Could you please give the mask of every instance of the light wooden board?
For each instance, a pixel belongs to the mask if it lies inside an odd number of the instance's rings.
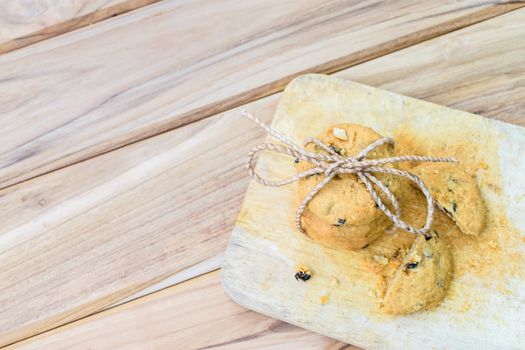
[[[159,292],[154,296],[149,296],[116,308],[101,315],[97,315],[84,319],[58,330],[53,331],[6,349],[74,349],[78,350],[89,349],[182,349],[254,349],[287,348],[339,350],[344,349],[352,350],[357,348],[343,344],[333,340],[247,310],[231,302],[220,286],[219,272],[217,271]]]
[[[0,54],[24,47],[35,43],[97,22],[141,7],[160,0],[64,0],[56,1],[28,0],[22,1],[12,0],[0,1]]]
[[[3,343],[26,337],[119,303],[133,294],[142,295],[144,290],[163,279],[177,281],[173,276],[184,270],[189,277],[195,263],[204,262],[197,270],[204,266],[217,266],[208,263],[224,250],[234,218],[238,211],[248,181],[243,165],[244,157],[251,147],[264,139],[263,132],[248,122],[239,122],[237,109],[212,117],[210,124],[203,122],[183,128],[61,170],[0,192],[0,209],[4,219],[0,239],[0,261],[3,266],[18,264],[17,256],[33,258],[25,262],[25,270],[16,275],[0,271],[0,278],[11,283],[3,285],[0,295],[15,295],[21,300],[4,298],[0,309]],[[525,120],[515,118],[524,114],[522,81],[525,76],[523,62],[515,58],[525,56],[525,48],[521,39],[525,34],[523,24],[525,12],[520,10],[401,51],[384,57],[383,65],[393,69],[385,69],[382,80],[374,74],[376,68],[366,71],[357,66],[337,74],[351,79],[356,70],[361,81],[371,80],[377,85],[388,84],[391,89],[431,100],[446,102],[473,112],[488,113],[502,119],[524,124]],[[443,84],[439,72],[431,64],[417,64],[427,62],[425,54],[458,42],[464,43],[460,50],[452,50],[439,69],[443,72],[463,70],[470,81],[451,79],[447,88],[436,91],[435,87]],[[160,153],[179,154],[178,170],[166,170],[166,176],[157,176],[157,171],[142,171],[137,168],[148,163]],[[194,168],[206,169],[200,176],[204,186],[181,186],[184,180],[184,159],[190,159],[197,152],[203,153],[192,162]],[[277,96],[260,100],[245,107],[270,121]],[[410,73],[423,78],[427,71],[434,79],[423,79],[427,84],[402,79],[396,75],[399,68],[398,60],[416,66]],[[112,201],[120,190],[131,192],[127,198],[141,198],[127,204]],[[178,241],[178,246],[166,248],[158,244],[150,245],[145,255],[140,251],[155,239],[164,242]],[[66,253],[71,245],[90,252],[77,257],[76,262]],[[498,94],[499,102],[496,106],[490,98],[476,99],[476,88],[488,96]],[[28,302],[39,311],[37,324],[33,312],[23,312],[21,305]],[[128,182],[106,194],[125,173],[136,175],[128,177]],[[151,225],[163,212],[173,210],[172,214],[161,217],[166,229]],[[47,271],[45,276],[35,276],[32,284],[27,281],[27,271]],[[161,190],[174,194],[164,201],[151,202]],[[89,295],[86,290],[87,285],[104,286],[97,295]],[[101,273],[90,273],[90,263],[101,260]],[[94,218],[87,209],[102,204],[105,209]],[[137,221],[119,221],[114,218],[121,215],[137,215]],[[52,255],[46,254],[45,241],[57,245]],[[156,265],[148,274],[132,266]],[[486,44],[489,35],[496,36],[502,45]],[[95,241],[97,232],[102,232],[113,239]],[[184,226],[182,220],[194,220],[199,226]],[[181,254],[185,249],[192,258],[188,263]],[[57,244],[65,234],[70,245]],[[203,243],[191,246],[189,236]],[[159,334],[170,331],[169,324],[159,330]],[[70,280],[64,291],[58,286]],[[177,251],[178,255],[167,255],[166,251]],[[158,188],[153,194],[148,194],[150,188]],[[96,337],[96,333],[87,333],[86,337]],[[147,213],[161,212],[149,218]],[[480,62],[474,66],[463,62]],[[124,262],[118,265],[114,264],[115,259]],[[209,147],[217,152],[204,152]],[[86,276],[81,282],[78,276]]]
[[[175,0],[158,3],[28,47],[0,56],[0,140],[0,188],[10,185],[214,114],[279,90],[293,76],[304,70],[331,72],[431,38],[519,7],[525,4],[502,5],[499,1],[470,0],[447,2],[405,0],[401,2],[353,1],[253,1],[240,3],[234,0],[204,1]]]
[[[272,123],[273,127],[300,144],[304,138],[322,133],[328,126],[341,123],[356,123],[371,127],[382,135],[394,137],[402,150],[405,143],[416,144],[417,154],[457,157],[466,169],[474,170],[488,210],[488,227],[479,239],[471,239],[467,242],[453,238],[455,274],[449,295],[437,309],[405,316],[392,316],[381,313],[374,293],[378,279],[366,266],[364,253],[324,248],[294,231],[293,218],[296,206],[297,184],[283,187],[266,187],[251,181],[229,244],[222,271],[223,286],[235,301],[248,308],[334,338],[369,349],[420,349],[430,345],[440,349],[520,349],[525,342],[525,326],[520,322],[525,312],[525,274],[522,268],[525,257],[525,178],[521,175],[525,170],[525,165],[520,160],[525,150],[525,128],[482,117],[348,81],[320,75],[306,75],[291,82],[284,91]],[[295,173],[292,159],[269,152],[261,156],[256,166],[265,178],[287,178]],[[297,264],[305,264],[314,271],[313,278],[306,283],[298,283],[294,278]],[[325,306],[319,301],[323,295],[330,299]],[[330,285],[334,277],[340,282],[337,286]],[[479,169],[479,163],[487,164],[487,169]]]

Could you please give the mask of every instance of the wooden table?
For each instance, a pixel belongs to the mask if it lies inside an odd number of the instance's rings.
[[[234,304],[221,289],[218,269],[248,181],[243,163],[245,153],[265,137],[256,126],[240,121],[239,110],[245,108],[270,121],[281,90],[292,77],[305,72],[329,73],[418,98],[525,126],[525,3],[477,0],[449,1],[236,1],[68,0],[53,2],[13,1],[0,2],[0,209],[2,221],[0,236],[0,344],[9,348],[36,349],[178,349],[287,348],[335,349],[355,348],[255,313]]]

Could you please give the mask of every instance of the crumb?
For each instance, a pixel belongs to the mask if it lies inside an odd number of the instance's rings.
[[[492,248],[498,248],[498,242],[494,240],[492,240],[488,242],[488,245]]]
[[[379,265],[383,266],[389,263],[389,259],[382,255],[374,255],[373,257],[374,261],[378,263]]]
[[[462,306],[460,310],[458,311],[462,312],[466,312],[470,310],[471,306],[472,305],[468,302],[465,302]]]
[[[479,164],[479,166],[480,168],[485,170],[489,168],[487,167],[489,167],[487,163],[483,161],[482,160]]]
[[[326,295],[322,295],[319,300],[320,304],[322,304],[323,305],[328,303],[328,296]]]

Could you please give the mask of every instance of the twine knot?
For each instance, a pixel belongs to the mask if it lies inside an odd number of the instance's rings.
[[[415,234],[427,235],[432,224],[434,205],[431,193],[420,178],[409,172],[384,166],[384,165],[406,161],[429,162],[457,162],[456,159],[445,157],[430,157],[411,155],[369,159],[365,157],[375,149],[386,144],[394,145],[394,139],[386,137],[379,139],[366,147],[356,155],[348,157],[344,157],[334,148],[313,137],[305,138],[304,147],[311,143],[315,144],[328,154],[310,152],[296,145],[289,139],[274,129],[266,125],[260,120],[247,111],[243,111],[242,116],[252,120],[264,129],[270,135],[284,144],[264,143],[252,149],[247,158],[247,166],[249,173],[257,182],[266,186],[281,186],[289,184],[312,175],[324,174],[324,178],[315,186],[303,200],[297,209],[295,216],[296,227],[300,232],[305,233],[302,227],[301,219],[307,205],[322,188],[338,174],[355,174],[364,185],[379,208],[392,222],[394,226]],[[413,182],[425,196],[427,203],[427,216],[425,224],[422,228],[416,228],[405,223],[401,218],[401,213],[399,203],[393,193],[373,173],[392,174],[406,178]],[[276,181],[264,179],[255,171],[255,160],[258,153],[265,150],[285,154],[295,158],[299,161],[306,161],[314,165],[312,168],[285,179]],[[374,188],[374,184],[381,190],[392,206],[393,212],[385,205]]]

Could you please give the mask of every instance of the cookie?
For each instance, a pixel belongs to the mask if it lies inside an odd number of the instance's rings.
[[[395,273],[401,265],[405,256],[408,254],[417,236],[401,229],[394,229],[394,230],[381,236],[376,240],[366,249],[367,253],[367,259],[365,265],[365,269],[373,272],[380,277],[377,294],[382,298],[386,292],[386,287],[387,281],[391,280]]]
[[[401,264],[391,279],[386,282],[386,292],[382,304],[382,311],[391,314],[408,314],[437,305],[444,297],[453,273],[452,255],[444,237],[440,237],[435,233],[430,237],[418,235],[409,251],[403,259]]]
[[[302,218],[303,229],[313,239],[323,245],[338,249],[361,249],[377,238],[391,223],[384,213],[379,209],[364,185],[355,174],[338,174],[315,195],[313,199],[309,202]],[[364,126],[351,124],[340,124],[330,128],[323,134],[318,137],[321,141],[329,146],[336,152],[346,157],[355,155],[382,136],[373,130]],[[324,174],[318,174],[301,180],[298,185],[299,202],[324,178]],[[385,144],[370,152],[367,157],[372,159],[394,156],[393,146]],[[374,174],[395,194],[399,186],[395,176],[386,174]],[[296,164],[297,172],[302,172],[314,166],[306,161],[301,161]],[[305,148],[312,152],[325,152],[318,145],[310,144]],[[379,189],[375,188],[385,203],[389,203]]]
[[[486,223],[486,209],[480,194],[478,187],[474,178],[463,170],[459,165],[447,163],[423,163],[410,170],[410,172],[420,177],[425,184],[429,189],[437,205],[456,223],[458,227],[463,233],[471,235],[479,235],[485,227]]]
[[[377,220],[361,225],[354,225],[350,227],[344,227],[325,222],[317,217],[307,208],[303,214],[302,221],[302,226],[309,237],[325,246],[336,249],[358,250],[365,247],[377,238],[383,231],[385,226],[391,224],[385,222],[384,218],[380,216]]]

